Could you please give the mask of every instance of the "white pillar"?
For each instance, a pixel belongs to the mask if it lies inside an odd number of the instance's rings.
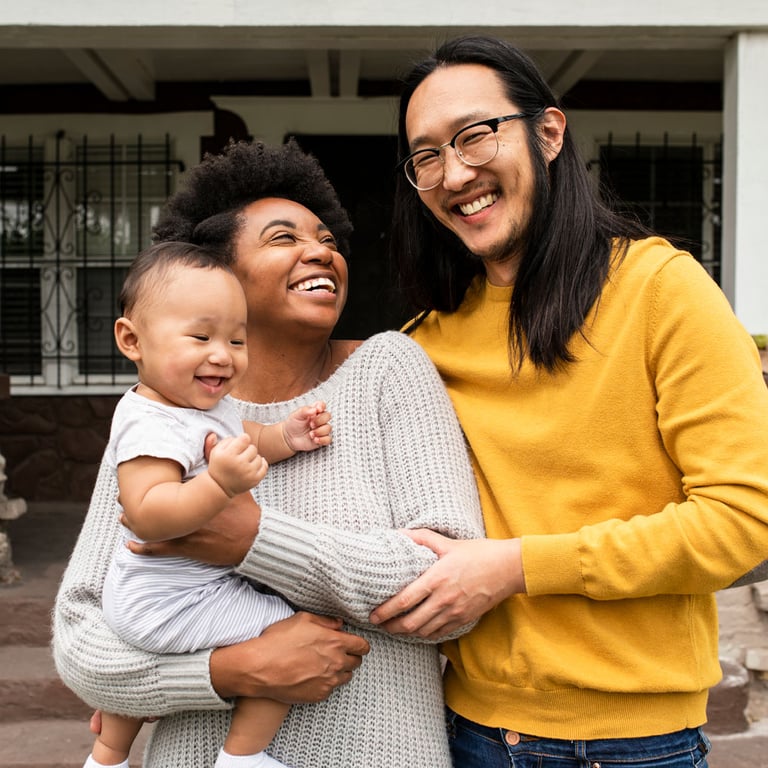
[[[745,33],[736,34],[725,49],[724,96],[723,216],[723,288],[740,320],[751,334],[768,333],[768,167],[768,143],[765,136],[768,123],[768,33]]]

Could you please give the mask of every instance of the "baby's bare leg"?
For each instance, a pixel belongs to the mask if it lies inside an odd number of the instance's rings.
[[[221,766],[269,766],[273,767],[283,765],[263,753],[282,723],[290,706],[270,699],[256,698],[239,698],[234,709],[230,729],[216,765]]]
[[[101,731],[95,740],[92,751],[92,757],[99,764],[105,766],[114,766],[125,762],[128,758],[131,747],[142,725],[142,720],[109,713],[102,713],[102,724]]]

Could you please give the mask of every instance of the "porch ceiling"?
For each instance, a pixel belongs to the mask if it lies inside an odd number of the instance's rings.
[[[214,82],[230,83],[264,81],[307,82],[307,92],[317,97],[356,97],[360,80],[393,82],[439,41],[467,30],[448,29],[414,30],[384,30],[356,34],[350,30],[295,28],[246,29],[238,28],[101,28],[97,30],[0,27],[0,85],[37,85],[92,84],[110,101],[153,101],[157,82]],[[496,27],[484,30],[513,40],[534,57],[557,92],[562,95],[581,80],[675,81],[716,82],[722,81],[723,53],[729,30],[681,30],[553,29],[523,32]]]

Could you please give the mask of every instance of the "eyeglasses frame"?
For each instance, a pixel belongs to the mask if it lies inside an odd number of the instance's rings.
[[[410,154],[397,164],[396,170],[402,169],[409,183],[418,191],[428,191],[438,186],[444,177],[445,159],[440,152],[447,147],[451,147],[461,162],[470,167],[479,167],[486,164],[495,158],[498,153],[498,128],[501,123],[522,118],[535,117],[538,113],[519,112],[508,115],[477,121],[463,127],[456,132],[450,141],[436,147],[430,147],[417,150]],[[469,163],[456,148],[455,143],[459,136],[466,131],[484,124],[489,127],[496,138],[496,151],[489,159],[479,163]],[[418,187],[408,175],[405,169],[408,162],[416,156],[426,152],[431,152],[440,160],[443,167],[443,175],[440,180],[430,187]]]

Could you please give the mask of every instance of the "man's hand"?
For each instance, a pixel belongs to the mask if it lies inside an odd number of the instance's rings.
[[[235,696],[264,697],[288,703],[314,703],[326,699],[337,686],[348,683],[370,648],[364,639],[341,630],[341,620],[300,612],[267,628],[259,637],[239,644],[214,650],[210,659],[211,681],[214,688],[221,697],[228,698]]]
[[[260,520],[260,508],[248,492],[232,498],[224,509],[205,526],[183,537],[171,540],[143,543],[129,540],[128,547],[135,554],[162,556],[180,556],[215,565],[235,566],[242,562],[252,545],[258,531]]]
[[[370,620],[391,633],[412,635],[431,640],[439,639],[474,621],[511,594],[525,591],[519,539],[496,540],[492,539],[454,540],[427,529],[403,530],[414,542],[430,548],[440,559],[412,583],[372,612]]]

